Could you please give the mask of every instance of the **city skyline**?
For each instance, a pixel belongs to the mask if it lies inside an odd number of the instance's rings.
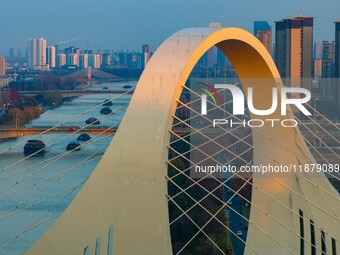
[[[0,32],[2,36],[0,43],[0,55],[8,55],[9,48],[25,49],[27,38],[48,38],[50,46],[65,41],[72,41],[72,45],[76,45],[81,48],[101,49],[140,50],[140,45],[147,43],[155,50],[163,40],[179,29],[192,26],[206,26],[210,22],[221,22],[223,27],[236,26],[252,32],[253,20],[266,20],[274,28],[274,22],[283,18],[302,14],[315,17],[314,42],[320,42],[324,40],[334,41],[334,22],[340,18],[336,10],[340,9],[340,2],[333,0],[329,0],[322,5],[316,0],[309,1],[305,0],[290,5],[283,2],[272,3],[274,1],[264,0],[257,1],[256,4],[245,4],[247,1],[229,3],[221,0],[199,3],[189,0],[182,2],[177,0],[165,3],[154,0],[140,1],[131,1],[118,2],[106,0],[102,1],[100,5],[89,0],[81,1],[77,0],[63,4],[64,0],[48,4],[41,0],[32,0],[28,5],[16,0],[11,2],[1,1],[2,13],[3,20],[0,24]],[[196,15],[187,15],[193,11]],[[177,8],[179,3],[182,8]],[[280,10],[280,14],[275,10]],[[27,13],[31,14],[27,18]],[[267,12],[263,13],[264,8]]]

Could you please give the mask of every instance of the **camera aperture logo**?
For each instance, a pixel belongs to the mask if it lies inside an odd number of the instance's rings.
[[[269,109],[261,110],[255,108],[254,103],[254,95],[252,87],[248,87],[247,90],[248,97],[247,98],[247,103],[249,111],[251,114],[259,116],[268,116],[272,114],[276,111],[279,104],[278,98],[280,97],[281,116],[287,116],[287,105],[293,105],[306,116],[312,115],[306,108],[304,104],[308,103],[311,99],[311,92],[305,88],[295,87],[283,87],[280,94],[277,87],[272,87],[272,104]],[[201,90],[206,93],[201,94],[201,115],[208,115],[207,106],[208,108],[208,96],[216,106],[222,106],[223,104],[220,94],[216,89],[220,89],[229,90],[233,99],[232,103],[233,109],[232,115],[239,116],[245,115],[245,97],[243,92],[238,86],[227,84],[216,84],[213,86],[200,82],[198,83],[205,87]],[[283,127],[296,127],[298,124],[295,119],[275,119],[271,118],[265,119],[240,119],[238,116],[237,119],[213,119],[213,127],[221,125],[228,125],[231,127],[238,125],[242,125],[245,127],[263,127],[267,122],[273,127],[279,124]],[[294,94],[299,94],[300,98],[289,98]]]
[[[211,98],[215,105],[217,106],[217,102],[215,98],[215,95],[219,103],[219,105],[222,105],[223,103],[220,95],[217,90],[213,87],[211,85],[200,82],[197,82],[205,87],[201,90],[207,94],[202,94],[202,113],[204,115],[206,115],[207,111],[207,95]],[[203,103],[204,101],[205,103],[204,105]]]

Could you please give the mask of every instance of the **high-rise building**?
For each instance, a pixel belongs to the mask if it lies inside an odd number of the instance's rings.
[[[56,66],[56,48],[53,46],[48,46],[47,51],[47,59],[46,63],[48,64],[50,68],[55,68]]]
[[[69,47],[64,49],[64,51],[66,55],[71,54],[76,54],[79,50],[79,48],[75,48],[75,46],[71,46]]]
[[[70,67],[72,66],[73,67],[78,67],[79,65],[79,55],[75,53],[69,53],[71,54],[66,54],[66,65]]]
[[[142,68],[142,54],[140,53],[135,53],[132,59],[133,59],[133,63],[136,65],[133,67],[140,69]]]
[[[316,42],[314,43],[313,52],[313,78],[318,79],[322,77],[322,44],[318,43],[320,42]]]
[[[19,47],[17,57],[20,59],[24,57],[24,55],[21,49]]]
[[[107,67],[111,65],[111,54],[105,53],[102,55],[102,65],[103,67]]]
[[[313,77],[316,79],[318,79],[322,77],[322,59],[318,58],[313,60],[314,64],[313,72],[314,70]]]
[[[29,68],[33,69],[37,64],[37,48],[36,39],[29,39],[28,42],[28,68]]]
[[[86,54],[80,54],[79,57],[79,66],[81,69],[85,69],[88,68],[88,54],[84,53]]]
[[[322,59],[322,44],[318,43],[320,42],[315,42],[314,45],[313,58],[316,59]]]
[[[64,67],[66,64],[66,54],[62,53],[59,53],[57,56],[57,67],[60,68]]]
[[[334,107],[335,101],[335,96],[337,92],[335,80],[334,81],[335,73],[335,42],[333,41],[334,42],[323,41],[322,44],[322,81],[320,85],[321,93],[324,98]]]
[[[0,76],[2,76],[6,75],[6,58],[4,56],[0,56]]]
[[[10,48],[9,52],[9,56],[12,60],[13,59],[16,57],[16,52],[14,48]]]
[[[214,68],[215,70],[217,63],[217,47],[213,47],[209,49],[206,54],[206,67],[212,69]],[[217,22],[211,22],[207,25],[211,28],[215,28],[217,29],[221,28],[221,23]]]
[[[76,46],[71,46],[69,47],[64,49],[64,51],[66,55],[66,65],[69,67],[73,67],[74,69],[75,65],[77,68],[79,65],[79,61],[80,49],[75,47]]]
[[[335,66],[336,77],[339,78],[340,78],[340,18],[339,20],[335,22],[336,31],[335,32]]]
[[[211,69],[215,68],[217,63],[217,47],[215,46],[211,48],[207,51],[207,63],[206,67]]]
[[[311,85],[313,61],[313,17],[298,16],[300,17],[285,19],[276,22],[276,31],[275,54],[275,61],[282,78],[288,78],[289,80],[286,85],[294,87],[303,87],[311,90]]]
[[[147,44],[142,46],[142,68],[143,70],[146,66],[151,56],[151,46]]]
[[[57,55],[62,52],[59,51],[59,45],[54,45],[56,52],[56,58],[57,60]]]
[[[337,84],[337,98],[338,114],[340,109],[340,19],[335,22],[335,77],[336,77],[338,81]],[[340,114],[338,116],[339,118]]]
[[[272,48],[271,41],[271,32],[272,28],[271,27],[268,23],[267,21],[254,21],[254,34],[262,43],[265,46],[269,53],[271,53],[271,46]]]
[[[335,41],[332,42],[324,41],[322,43],[322,77],[325,78],[334,78],[335,76]]]
[[[46,69],[46,41],[43,37],[38,39],[29,39],[28,42],[28,67],[32,69],[38,69],[42,70]]]
[[[112,65],[127,68],[136,68],[141,69],[142,67],[141,62],[142,57],[142,53],[129,52],[125,52],[121,51],[115,53],[112,58]],[[102,64],[106,63],[107,66],[109,63],[109,58],[108,60],[104,53],[103,55],[103,59]],[[111,60],[111,55],[110,58]]]
[[[101,55],[99,54],[89,54],[88,57],[88,65],[93,68],[95,69],[99,69],[101,64]]]
[[[47,45],[46,44],[46,40],[44,38],[41,38],[37,39],[37,61],[38,69],[44,70],[46,67],[46,59],[47,61],[46,54],[46,49]]]

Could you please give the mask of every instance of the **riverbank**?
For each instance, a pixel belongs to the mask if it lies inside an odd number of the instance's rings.
[[[57,90],[51,93],[47,93],[44,95],[40,95],[33,97],[27,97],[22,100],[21,104],[14,106],[10,106],[4,111],[0,117],[0,125],[12,127],[25,126],[23,125],[29,124],[33,121],[40,118],[46,111],[55,110],[65,104],[67,105],[79,97],[63,98],[62,91]],[[89,84],[85,86],[84,85],[80,85],[75,88],[75,90],[82,90],[85,88],[88,90],[103,90],[103,92],[108,91],[108,92],[113,90],[122,91],[129,90],[123,86],[125,86],[132,83],[131,87],[135,87],[136,81],[127,80],[121,81],[107,81],[101,80],[99,81],[93,81]],[[104,92],[103,94],[106,100],[107,97]],[[102,102],[98,102],[99,105]]]

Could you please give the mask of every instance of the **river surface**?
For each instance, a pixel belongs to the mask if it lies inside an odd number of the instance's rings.
[[[82,147],[80,151],[67,152],[66,147],[69,142],[76,141],[79,134],[51,134],[34,137],[26,136],[8,140],[0,144],[0,254],[13,255],[22,254],[52,225],[55,220],[67,207],[96,166],[112,138],[111,136],[91,135],[91,140],[87,142],[82,142]],[[120,96],[117,94],[94,94],[78,97],[53,110],[49,110],[27,125],[27,127],[51,127],[63,122],[63,127],[75,127],[80,128],[86,126],[85,120],[93,116],[101,121],[99,127],[107,128],[118,126],[125,112],[126,106],[132,97],[130,93],[114,100],[110,107],[114,114],[109,116],[101,115],[100,111],[104,106],[97,106],[107,99],[111,99]],[[24,160],[23,148],[27,140],[32,138],[42,140],[46,146],[46,153],[42,156],[34,156]],[[134,89],[136,81],[125,82],[105,83],[92,85],[91,90],[105,90],[104,86],[109,90],[122,90],[124,85],[131,85]]]

